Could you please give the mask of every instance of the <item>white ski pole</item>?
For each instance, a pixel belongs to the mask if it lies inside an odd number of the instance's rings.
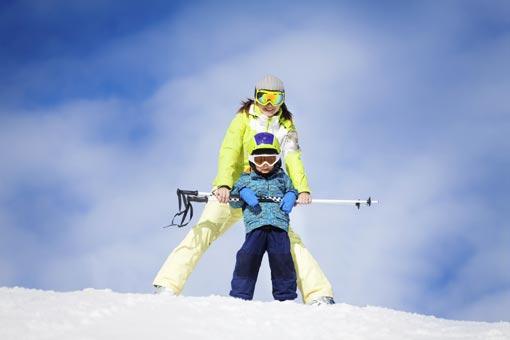
[[[330,199],[318,199],[312,198],[312,204],[320,204],[341,205],[353,205],[359,208],[361,205],[365,205],[370,206],[373,204],[377,204],[378,202],[377,200],[373,200],[370,196],[367,200],[363,200],[359,199],[355,200]],[[214,194],[210,192],[198,192],[198,196],[207,197],[212,200],[217,200]],[[269,196],[267,197],[263,197],[269,201],[279,202],[281,199],[281,197],[273,197]],[[240,199],[237,197],[231,197],[231,200],[237,201]]]
[[[174,226],[181,227],[186,226],[191,220],[193,216],[193,207],[191,202],[207,203],[210,200],[217,200],[216,196],[210,192],[201,192],[194,190],[185,190],[177,189],[177,193],[179,205],[179,212],[175,214],[170,225],[165,226],[167,227]],[[345,205],[353,205],[360,209],[361,205],[370,206],[379,202],[376,200],[372,200],[370,196],[367,200],[351,200],[329,199],[312,199],[312,204],[322,204]],[[278,203],[282,201],[282,197],[270,196],[259,197],[260,202]],[[239,196],[230,196],[230,201],[235,202],[240,200]],[[177,223],[175,219],[181,219]]]

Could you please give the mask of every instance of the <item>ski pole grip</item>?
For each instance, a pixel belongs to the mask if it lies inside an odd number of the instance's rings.
[[[208,201],[208,197],[206,196],[189,196],[188,199],[188,201],[193,202],[207,203]]]
[[[177,189],[177,193],[178,195],[180,194],[196,196],[198,195],[198,190],[187,190]]]

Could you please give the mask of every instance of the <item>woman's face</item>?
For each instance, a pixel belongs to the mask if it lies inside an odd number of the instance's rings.
[[[262,105],[257,102],[255,102],[255,103],[259,109],[265,116],[270,117],[274,116],[279,110],[281,106],[282,105],[279,105],[275,106],[270,103],[269,103],[266,105]]]

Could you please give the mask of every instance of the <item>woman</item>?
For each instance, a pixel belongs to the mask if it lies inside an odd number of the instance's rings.
[[[311,204],[311,194],[301,157],[297,134],[291,114],[284,101],[285,97],[283,82],[275,76],[267,75],[255,85],[255,99],[245,101],[232,121],[226,133],[220,150],[217,176],[213,183],[213,191],[218,200],[208,202],[197,224],[190,231],[185,238],[171,253],[157,275],[153,283],[158,292],[165,292],[177,295],[181,292],[187,279],[203,254],[211,243],[242,218],[242,210],[230,207],[228,203],[231,189],[243,171],[249,171],[247,147],[254,135],[260,132],[269,132],[276,136],[280,143],[286,171],[298,193],[297,204]],[[291,243],[291,250],[297,276],[297,284],[305,304],[334,304],[333,293],[331,285],[316,261],[293,230],[289,228],[289,236]]]

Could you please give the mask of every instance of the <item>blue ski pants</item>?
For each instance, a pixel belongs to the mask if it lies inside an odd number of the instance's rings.
[[[287,232],[279,228],[271,226],[263,226],[252,231],[246,234],[246,240],[237,254],[235,267],[231,284],[230,296],[241,298],[247,300],[252,300],[259,270],[264,253],[267,251],[271,273],[273,298],[280,301],[292,300],[297,297],[296,290],[297,286],[296,281],[296,274],[293,261],[290,250],[290,241]]]

